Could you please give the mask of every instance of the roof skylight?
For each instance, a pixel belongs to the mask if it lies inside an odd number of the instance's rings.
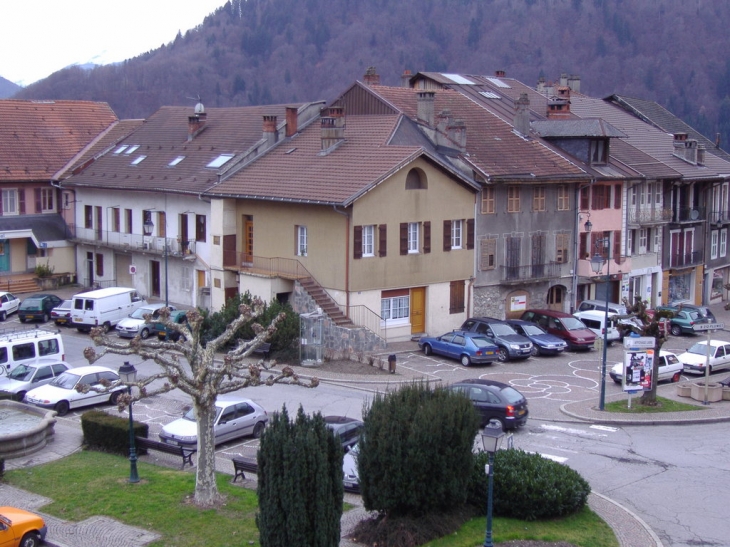
[[[184,157],[186,156],[178,156],[171,161],[170,161],[168,165],[169,167],[173,167],[177,165],[186,158]]]
[[[491,82],[496,86],[502,88],[511,88],[510,86],[498,78],[488,77],[487,79]]]
[[[234,157],[234,154],[221,154],[216,158],[206,165],[206,167],[211,168],[218,168],[222,166]]]
[[[113,154],[117,155],[122,153],[127,147],[129,145],[122,145],[116,149],[113,153]]]
[[[126,155],[130,155],[140,147],[140,145],[132,145],[123,153]]]
[[[487,98],[492,99],[500,99],[501,97],[497,94],[490,91],[480,91],[479,94]]]
[[[474,82],[458,74],[443,73],[442,76],[446,77],[452,80],[454,83],[468,85],[474,85]]]
[[[140,155],[131,162],[131,165],[137,165],[141,163],[147,156],[145,155]]]

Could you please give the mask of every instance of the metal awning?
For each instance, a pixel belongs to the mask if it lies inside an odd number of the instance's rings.
[[[65,222],[59,214],[38,214],[34,215],[0,216],[0,240],[11,239],[31,239],[38,248],[60,246],[56,243],[62,242],[65,246],[69,233]]]

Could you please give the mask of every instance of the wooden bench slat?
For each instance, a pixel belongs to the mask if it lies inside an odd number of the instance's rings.
[[[186,463],[193,467],[192,457],[198,450],[177,445],[173,445],[150,439],[141,437],[136,437],[135,442],[138,447],[146,449],[154,450],[182,457],[182,464],[181,468],[184,469]]]
[[[236,482],[237,478],[241,477],[244,481],[246,478],[244,471],[248,471],[253,473],[257,473],[258,467],[256,458],[244,457],[236,457],[232,459],[234,466],[235,475],[234,476],[233,482]]]

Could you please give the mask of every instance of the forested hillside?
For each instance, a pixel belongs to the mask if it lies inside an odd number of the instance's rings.
[[[198,95],[207,106],[247,105],[333,98],[373,65],[385,84],[399,85],[403,69],[489,74],[498,69],[531,85],[541,76],[554,81],[562,72],[581,76],[582,91],[595,97],[618,93],[657,101],[713,139],[721,131],[723,145],[730,144],[730,61],[725,57],[730,45],[730,3],[710,0],[232,0],[196,27],[160,48],[116,66],[99,67],[89,71],[78,68],[65,69],[19,92],[17,98],[52,99],[87,99],[107,101],[121,118],[146,117],[160,106],[192,104]]]

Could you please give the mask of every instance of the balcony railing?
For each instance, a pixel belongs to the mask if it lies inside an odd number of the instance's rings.
[[[646,207],[644,208],[630,208],[628,212],[628,222],[631,224],[653,224],[671,221],[673,213],[671,208],[652,208]]]
[[[524,266],[501,266],[501,281],[504,283],[509,283],[537,281],[541,281],[547,279],[556,278],[560,276],[560,269],[561,263],[536,264]]]
[[[92,243],[96,245],[102,245],[124,250],[156,253],[164,256],[166,249],[170,256],[194,256],[196,249],[196,241],[192,239],[185,240],[169,237],[146,236],[138,234],[132,234],[81,227],[70,225],[72,235],[70,239],[82,243]]]
[[[706,211],[704,207],[700,207],[690,208],[685,207],[681,208],[677,208],[673,210],[672,221],[675,222],[691,222],[706,220]]]
[[[703,255],[702,251],[696,251],[689,253],[675,253],[670,255],[670,268],[676,268],[689,267],[699,265],[703,260]]]
[[[710,213],[710,222],[716,224],[723,224],[730,223],[730,211],[714,211]]]

